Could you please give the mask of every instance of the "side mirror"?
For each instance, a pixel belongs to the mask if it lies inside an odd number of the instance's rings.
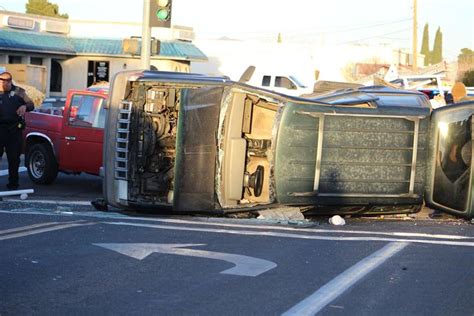
[[[249,66],[244,72],[241,76],[239,80],[240,83],[246,83],[250,80],[254,73],[256,68],[255,66]]]

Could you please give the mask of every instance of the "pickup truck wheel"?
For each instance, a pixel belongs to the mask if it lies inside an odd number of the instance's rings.
[[[34,183],[39,184],[50,184],[56,179],[58,171],[58,167],[57,162],[53,153],[49,146],[42,144],[34,144],[28,151],[26,156],[27,164],[26,162],[29,177]]]

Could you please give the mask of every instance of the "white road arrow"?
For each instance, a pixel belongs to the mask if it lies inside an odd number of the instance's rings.
[[[155,252],[160,253],[206,258],[221,260],[229,262],[235,265],[234,267],[221,272],[219,273],[245,276],[257,276],[276,267],[275,263],[270,261],[248,256],[191,249],[186,249],[183,247],[205,246],[205,244],[161,244],[139,243],[126,244],[114,243],[105,244],[99,243],[94,245],[109,249],[134,258],[141,260],[145,258],[149,255]]]

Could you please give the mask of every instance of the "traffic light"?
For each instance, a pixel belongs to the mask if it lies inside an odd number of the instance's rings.
[[[150,20],[149,27],[165,27],[169,28],[171,24],[171,12],[172,0],[150,0]]]

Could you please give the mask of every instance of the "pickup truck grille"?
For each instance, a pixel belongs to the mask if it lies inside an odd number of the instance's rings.
[[[130,124],[131,116],[132,102],[126,101],[122,101],[119,108],[119,113],[117,123],[116,141],[115,160],[115,178],[118,179],[127,180],[128,176],[128,150],[129,140]]]

